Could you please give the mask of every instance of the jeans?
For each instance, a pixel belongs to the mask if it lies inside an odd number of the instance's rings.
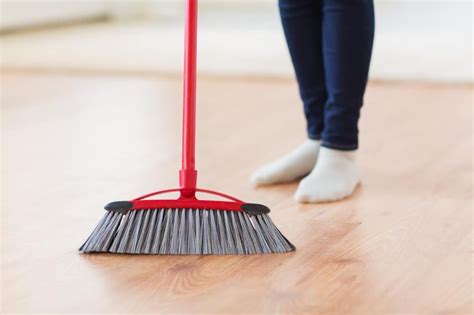
[[[354,150],[358,148],[358,123],[367,81],[373,43],[374,31],[374,8],[372,0],[279,0],[280,14],[285,35],[298,82],[300,95],[304,105],[304,111],[307,122],[307,131],[309,139],[322,140],[322,146],[340,150]]]

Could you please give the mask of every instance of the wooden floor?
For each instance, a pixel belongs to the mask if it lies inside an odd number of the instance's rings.
[[[236,79],[202,78],[199,84],[198,157],[199,181],[202,187],[218,189],[249,201],[257,201],[272,207],[272,219],[297,247],[297,252],[282,255],[190,257],[83,255],[76,251],[103,214],[102,205],[108,201],[131,198],[143,193],[177,185],[180,151],[181,81],[171,78],[5,73],[2,77],[2,195],[2,313],[201,313],[265,314],[271,313],[328,314],[472,314],[472,88],[468,86],[372,83],[368,88],[361,126],[360,163],[364,171],[363,183],[352,198],[345,201],[314,205],[299,205],[292,200],[297,183],[257,189],[251,187],[248,178],[255,168],[298,145],[304,138],[304,123],[295,84],[289,81],[265,81]]]

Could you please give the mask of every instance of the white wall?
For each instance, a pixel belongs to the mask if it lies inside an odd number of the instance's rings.
[[[48,12],[57,12],[62,7],[65,14],[91,14],[104,13],[117,17],[120,23],[106,23],[35,33],[26,33],[2,38],[2,66],[17,68],[92,69],[101,70],[151,71],[180,73],[182,66],[183,1],[172,0],[148,1],[109,1],[49,0],[38,2],[17,2],[24,6],[28,3],[34,7],[22,11],[8,2],[4,23],[11,24],[14,17],[25,13],[24,19],[46,18]],[[376,5],[376,37],[370,77],[377,79],[420,80],[451,82],[473,82],[472,12],[473,6],[471,1],[438,0],[378,1]],[[201,0],[200,28],[200,72],[216,74],[290,77],[293,73],[282,32],[275,0]],[[54,8],[50,3],[64,3]],[[32,47],[38,47],[35,54],[31,54]]]
[[[104,16],[107,11],[107,4],[103,1],[16,1],[9,0],[1,2],[1,10],[0,29],[11,29],[36,25],[40,25],[50,23],[68,22],[72,20],[88,19],[88,18]]]
[[[107,16],[122,20],[135,19],[157,16],[179,16],[183,10],[185,0],[84,0],[40,0],[34,1],[2,0],[0,6],[0,29],[11,29],[35,26],[54,23],[77,21]],[[201,7],[227,7],[232,6],[243,7],[251,7],[270,6],[274,4],[274,0],[199,0]]]

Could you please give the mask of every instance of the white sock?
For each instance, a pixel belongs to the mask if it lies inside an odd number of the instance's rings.
[[[360,171],[355,161],[356,155],[356,151],[345,151],[337,150],[321,147],[316,165],[309,175],[301,181],[295,195],[295,199],[299,202],[307,202],[312,203],[338,200],[351,195],[360,180]]]
[[[293,151],[279,159],[262,167],[254,172],[252,176],[251,181],[257,186],[274,184],[279,183],[289,182],[307,175],[313,168],[316,162],[320,145],[320,140],[315,140],[307,139],[303,144]]]

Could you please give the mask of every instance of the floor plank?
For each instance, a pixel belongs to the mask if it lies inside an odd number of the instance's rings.
[[[256,189],[249,184],[248,177],[255,168],[297,145],[304,139],[304,122],[294,82],[203,78],[199,84],[198,135],[197,162],[201,187],[218,189],[246,200],[264,203],[272,208],[272,218],[298,249],[291,254],[238,257],[146,257],[78,254],[77,248],[102,216],[102,205],[110,200],[131,198],[154,189],[176,186],[180,154],[181,83],[178,79],[101,76],[34,75],[7,73],[2,76],[2,313],[33,312],[213,313],[390,314],[470,314],[472,308],[472,87],[458,86],[372,83],[368,90],[361,125],[360,162],[364,171],[363,183],[352,198],[344,201],[317,205],[300,205],[292,201],[296,183]]]

